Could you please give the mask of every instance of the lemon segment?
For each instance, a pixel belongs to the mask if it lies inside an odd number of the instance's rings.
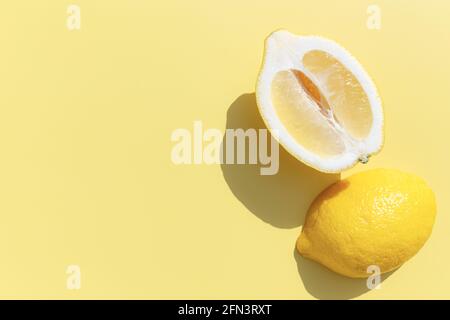
[[[367,95],[359,82],[353,74],[341,63],[330,54],[323,51],[316,50],[306,53],[303,59],[303,63],[306,69],[316,78],[330,105],[337,120],[354,139],[364,139],[369,135],[373,120],[372,112]]]
[[[429,237],[435,220],[436,210],[436,205],[434,193],[421,178],[395,170],[381,169],[375,169],[354,175],[331,186],[321,193],[313,202],[307,214],[303,228],[297,242],[297,249],[301,255],[316,261],[322,264],[333,271],[348,277],[360,278],[369,277],[367,268],[372,265],[378,266],[383,274],[399,267],[417,253]]]
[[[340,135],[334,127],[329,124],[326,117],[322,114],[321,109],[308,95],[306,91],[302,86],[298,84],[300,76],[297,76],[295,71],[281,71],[275,77],[272,84],[272,97],[278,115],[285,127],[296,139],[301,140],[302,145],[309,150],[324,157],[336,156],[345,151],[345,145]],[[302,122],[297,120],[302,118]],[[296,138],[301,136],[302,139]]]

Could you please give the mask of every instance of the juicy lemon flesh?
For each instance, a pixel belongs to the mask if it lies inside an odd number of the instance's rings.
[[[347,68],[330,54],[324,51],[314,50],[305,54],[302,60],[305,68],[314,75],[323,93],[327,98],[332,108],[335,117],[347,132],[355,139],[364,139],[369,133],[372,125],[373,119],[372,113],[368,98],[366,93],[357,79]]]
[[[300,145],[314,153],[324,157],[330,157],[342,154],[345,150],[345,145],[343,139],[332,125],[330,125],[328,118],[323,115],[323,110],[304,88],[299,77],[299,73],[293,70],[279,71],[275,76],[272,83],[272,100],[279,118],[288,132],[293,136]]]
[[[432,191],[423,180],[415,176],[395,170],[381,169],[376,169],[360,173],[334,184],[321,193],[313,202],[308,212],[302,232],[297,242],[297,250],[304,256],[322,264],[331,270],[345,276],[356,278],[364,278],[372,275],[367,272],[367,268],[372,265],[378,266],[383,274],[397,268],[417,253],[429,237],[435,220],[436,208],[435,197]]]
[[[369,102],[365,92],[355,76],[336,59],[326,52],[315,50],[305,54],[302,61],[306,70],[314,77],[314,82],[299,70],[286,70],[278,72],[273,79],[271,87],[272,101],[279,119],[294,139],[306,149],[322,157],[330,157],[337,156],[343,153],[357,140],[361,140],[367,137],[370,131],[373,119]]]

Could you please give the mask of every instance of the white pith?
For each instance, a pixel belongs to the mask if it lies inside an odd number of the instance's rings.
[[[383,142],[383,113],[380,99],[375,86],[371,79],[359,63],[349,52],[333,41],[314,36],[297,36],[285,31],[276,31],[266,39],[264,61],[259,77],[256,92],[258,106],[262,116],[268,128],[275,137],[290,153],[303,162],[321,171],[328,172],[340,172],[353,166],[359,159],[368,157],[381,149]],[[345,137],[344,142],[347,149],[341,155],[329,157],[322,157],[303,147],[292,137],[278,117],[272,101],[271,92],[272,81],[278,72],[288,70],[300,70],[316,84],[315,77],[303,66],[302,58],[306,53],[314,50],[320,50],[330,54],[346,67],[357,79],[366,93],[371,108],[373,120],[371,129],[366,138],[360,140],[354,139],[348,135],[344,129],[339,127],[338,123],[333,123],[336,130]]]

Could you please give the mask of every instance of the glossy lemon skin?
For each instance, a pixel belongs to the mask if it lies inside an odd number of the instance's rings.
[[[434,193],[421,178],[397,170],[385,169],[376,169],[356,174],[332,185],[322,192],[313,202],[308,212],[302,232],[297,242],[297,248],[300,254],[318,262],[330,269],[342,275],[354,278],[363,278],[369,276],[367,268],[372,265],[378,266],[382,273],[394,270],[416,254],[430,236],[436,215],[436,203]]]

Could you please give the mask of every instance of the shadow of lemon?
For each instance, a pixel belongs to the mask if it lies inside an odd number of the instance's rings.
[[[279,228],[292,228],[300,226],[303,222],[305,214],[312,201],[324,188],[340,179],[340,174],[328,174],[320,172],[303,164],[292,156],[280,146],[279,155],[279,171],[274,175],[260,175],[261,164],[222,164],[221,168],[226,182],[237,199],[254,215],[265,222]],[[257,130],[266,128],[257,108],[255,94],[240,95],[227,110],[226,129],[248,129],[253,128]]]

